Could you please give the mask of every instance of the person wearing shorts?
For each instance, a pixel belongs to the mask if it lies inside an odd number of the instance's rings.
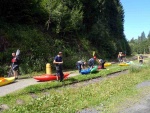
[[[13,71],[14,76],[17,80],[18,79],[18,75],[19,63],[19,57],[15,55],[17,54],[14,52],[12,54],[12,58],[11,63],[12,61],[11,67]]]

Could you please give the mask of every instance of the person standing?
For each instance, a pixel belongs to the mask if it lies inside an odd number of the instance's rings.
[[[138,57],[138,62],[141,64],[143,64],[143,57],[144,56],[140,55]]]
[[[60,78],[60,82],[62,82],[64,77],[64,75],[62,71],[63,58],[62,57],[62,52],[59,52],[57,56],[56,55],[53,61],[54,65],[55,63],[56,71],[56,76],[59,76]]]
[[[81,60],[79,60],[79,62],[78,60],[76,64],[80,74],[81,70],[85,68],[86,62],[85,62]]]
[[[11,63],[12,61],[11,68],[12,68],[15,79],[18,79],[18,75],[19,63],[19,59],[18,54],[17,56],[15,52],[12,53],[12,58]]]
[[[118,56],[119,63],[123,62],[123,59],[122,52],[120,52],[119,51]]]

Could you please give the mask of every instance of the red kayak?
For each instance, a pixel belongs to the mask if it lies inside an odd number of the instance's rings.
[[[57,76],[53,74],[54,75],[50,74],[43,74],[45,75],[38,76],[34,76],[33,78],[39,81],[48,81],[57,80]],[[71,73],[64,73],[64,79],[68,77],[67,76]],[[59,75],[58,78],[59,80]]]

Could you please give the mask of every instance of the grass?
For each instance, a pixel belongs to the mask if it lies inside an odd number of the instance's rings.
[[[6,104],[11,108],[8,110],[4,111],[4,113],[24,113],[22,112],[31,113],[42,113],[40,112],[49,113],[74,113],[81,110],[85,108],[94,108],[104,113],[115,112],[117,111],[116,107],[122,103],[128,98],[130,98],[138,94],[139,92],[135,87],[137,84],[141,82],[146,80],[150,80],[150,76],[149,75],[150,71],[147,67],[141,69],[138,73],[135,71],[124,75],[111,78],[107,78],[100,82],[98,82],[84,86],[74,87],[59,87],[76,82],[85,81],[94,78],[101,76],[101,77],[106,76],[110,73],[126,69],[128,67],[120,67],[116,65],[109,67],[109,70],[103,70],[97,73],[88,75],[78,76],[73,77],[66,80],[64,84],[57,82],[48,82],[41,84],[33,85],[14,93],[5,96],[1,98],[0,99],[0,104]],[[16,100],[21,100],[23,104],[16,104]]]

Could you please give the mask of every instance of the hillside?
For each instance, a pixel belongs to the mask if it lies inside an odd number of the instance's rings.
[[[40,1],[42,0],[20,1],[15,0],[13,1],[6,0],[4,1],[0,1],[0,53],[0,75],[6,74],[7,67],[10,63],[11,53],[19,48],[21,51],[21,60],[20,71],[23,73],[29,73],[35,71],[40,71],[45,70],[45,65],[47,62],[52,63],[53,58],[59,51],[63,51],[64,65],[64,69],[70,69],[75,68],[76,61],[81,59],[88,60],[92,55],[93,51],[97,51],[96,52],[97,57],[109,60],[116,57],[119,51],[127,52],[125,53],[130,56],[130,48],[126,39],[123,32],[124,30],[123,26],[124,22],[124,13],[123,8],[119,0],[108,0],[100,1],[82,0],[74,1],[70,0],[66,1],[56,0],[58,1],[51,0],[50,2],[47,0]]]

